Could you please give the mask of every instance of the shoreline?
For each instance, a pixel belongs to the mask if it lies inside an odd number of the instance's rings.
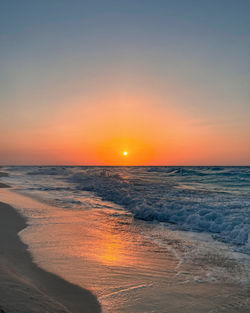
[[[89,291],[68,282],[56,275],[45,271],[33,263],[31,255],[27,249],[27,245],[20,240],[18,233],[27,226],[26,219],[22,216],[12,207],[6,203],[0,202],[0,292],[1,296],[0,303],[0,312],[5,313],[18,313],[22,312],[37,313],[100,313],[101,307],[96,297]],[[0,188],[5,188],[8,186],[1,183]]]
[[[71,287],[59,290],[58,285],[62,288],[60,280],[65,284],[78,288],[82,291],[94,290],[104,310],[108,312],[154,312],[198,313],[205,312],[249,313],[249,285],[242,285],[230,280],[216,280],[210,272],[204,278],[198,267],[200,263],[199,259],[195,259],[179,268],[180,261],[176,262],[176,255],[155,242],[136,235],[146,230],[141,225],[145,221],[138,221],[134,224],[128,219],[104,212],[101,215],[100,210],[70,210],[65,213],[59,208],[51,206],[30,195],[26,195],[11,189],[0,188],[0,199],[5,203],[0,203],[0,309],[0,313],[77,313],[100,312],[100,304],[96,311],[89,307],[89,294],[84,298],[75,294]],[[28,254],[29,262],[23,270],[23,258],[20,254]],[[65,264],[58,263],[65,251],[69,258]],[[171,247],[175,248],[175,239],[167,234]],[[13,243],[13,237],[23,247],[17,249]],[[4,215],[9,225],[1,217],[3,209],[11,216]],[[46,246],[49,250],[39,251],[39,247],[42,242],[43,250]],[[202,262],[202,269],[209,270],[205,268],[207,263]],[[17,251],[18,256],[9,257]],[[7,258],[3,255],[2,250],[7,254]],[[37,268],[42,275],[36,274]],[[36,218],[42,218],[37,224]],[[192,250],[192,244],[187,248]],[[75,255],[82,256],[76,259]],[[45,216],[45,222],[41,221]],[[218,263],[219,259],[213,259]],[[33,267],[36,267],[34,275]],[[73,296],[67,296],[72,292]],[[216,265],[211,258],[212,264]],[[180,245],[177,239],[176,244]]]

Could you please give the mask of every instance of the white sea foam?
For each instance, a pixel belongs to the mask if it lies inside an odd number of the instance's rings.
[[[205,181],[202,189],[198,188],[194,189],[180,188],[181,177],[178,175],[188,175],[190,181],[199,182],[200,185],[204,181],[196,178],[201,177],[209,176],[209,168],[203,171],[199,171],[195,169],[168,169],[164,171],[165,168],[149,168],[149,172],[156,172],[156,178],[163,173],[168,175],[159,182],[150,177],[149,181],[144,178],[137,177],[124,178],[113,170],[105,172],[91,169],[79,173],[73,174],[70,178],[71,181],[77,184],[77,188],[94,192],[105,200],[112,201],[127,208],[133,213],[135,217],[150,221],[155,220],[163,222],[167,222],[175,224],[186,230],[203,231],[212,233],[214,238],[237,245],[247,245],[250,229],[250,201],[249,196],[240,194],[240,190],[236,193],[231,194],[229,186],[235,191],[235,183],[239,184],[243,180],[243,186],[247,185],[245,179],[249,179],[248,168],[245,173],[241,168],[239,173],[233,167],[233,170],[224,169],[215,174],[215,172],[219,170],[211,169],[213,179],[209,178],[209,185],[214,182],[217,190],[210,190]],[[216,175],[220,176],[220,184],[217,183],[218,178]]]
[[[250,167],[244,167],[127,167],[47,167],[20,167],[8,169],[13,172],[25,173],[27,179],[35,180],[35,184],[30,185],[29,188],[35,191],[48,191],[58,195],[57,199],[68,207],[76,205],[81,206],[81,202],[78,198],[82,190],[92,192],[106,201],[111,201],[122,206],[133,213],[134,217],[148,221],[156,221],[170,223],[183,230],[204,231],[212,234],[213,238],[222,241],[235,245],[235,249],[250,254],[249,242],[250,224]],[[67,185],[62,184],[67,181]]]

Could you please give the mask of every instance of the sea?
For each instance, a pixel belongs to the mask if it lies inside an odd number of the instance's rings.
[[[104,313],[189,313],[250,312],[250,167],[201,166],[197,167],[159,166],[118,167],[90,166],[7,166],[0,169],[9,175],[1,180],[13,188],[1,191],[1,199],[11,204],[27,218],[28,226],[19,233],[21,240],[27,244],[35,263],[44,269],[54,273],[73,283],[90,290],[97,296]]]

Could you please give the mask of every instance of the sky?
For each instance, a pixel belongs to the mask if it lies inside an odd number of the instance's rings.
[[[41,165],[209,165],[250,165],[250,0],[113,0],[30,0],[0,0],[0,164]]]

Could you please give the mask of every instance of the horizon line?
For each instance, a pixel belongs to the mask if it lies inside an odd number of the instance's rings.
[[[128,167],[193,167],[191,166],[200,167],[214,167],[218,166],[229,167],[250,167],[250,163],[249,165],[241,165],[233,164],[235,165],[215,164],[209,164],[211,165],[205,164],[198,164],[194,165],[188,164],[183,165],[177,164],[171,164],[165,165],[167,164],[157,165],[150,164],[146,165],[112,165],[96,164],[92,165],[80,164],[0,164],[0,169],[1,167],[16,166],[34,166],[34,167],[38,166],[43,167],[41,166],[46,166],[51,167],[49,166],[57,167],[61,166],[66,167],[74,167],[72,166],[79,167]]]

